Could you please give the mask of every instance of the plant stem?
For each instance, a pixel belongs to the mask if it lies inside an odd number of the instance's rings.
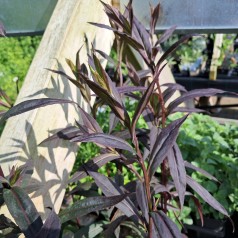
[[[157,85],[157,89],[159,94],[158,95],[161,108],[162,118],[162,128],[166,127],[165,126],[166,120],[166,111],[165,104],[161,88],[159,82],[159,80],[157,80],[156,85]],[[167,164],[168,163],[167,158],[165,158],[162,163],[161,166],[162,175],[161,176],[161,182],[165,187],[167,184]],[[164,212],[167,213],[167,202],[168,198],[167,197],[167,193],[165,192],[162,193],[161,202],[161,206]]]
[[[153,211],[153,207],[151,194],[150,187],[150,180],[145,164],[143,160],[143,157],[139,148],[138,138],[135,135],[135,139],[134,143],[138,160],[141,166],[143,172],[144,180],[144,181],[146,192],[148,204],[149,212],[151,212]],[[148,238],[152,238],[152,234],[153,222],[152,218],[150,216],[149,221],[148,234]]]

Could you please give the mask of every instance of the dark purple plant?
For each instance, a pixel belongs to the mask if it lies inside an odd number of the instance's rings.
[[[215,179],[207,173],[184,161],[176,141],[180,127],[190,113],[200,111],[196,109],[192,110],[184,107],[179,107],[181,103],[196,97],[211,96],[224,91],[215,89],[201,89],[188,92],[181,86],[177,84],[167,84],[161,85],[160,81],[161,73],[166,64],[165,60],[183,43],[187,41],[192,35],[184,36],[166,51],[156,63],[156,57],[160,50],[159,44],[168,39],[174,31],[175,27],[169,29],[155,42],[153,37],[155,26],[159,16],[159,5],[151,9],[151,20],[149,32],[133,14],[132,1],[130,1],[123,15],[118,9],[102,2],[106,13],[109,18],[111,26],[93,23],[93,25],[111,30],[115,33],[119,57],[116,67],[116,76],[112,79],[103,68],[98,57],[98,53],[105,58],[110,59],[106,54],[93,49],[88,61],[90,72],[85,65],[80,63],[78,53],[76,59],[76,64],[68,60],[66,61],[75,75],[75,80],[61,71],[50,70],[65,77],[78,87],[84,99],[89,103],[91,99],[91,90],[98,98],[91,108],[93,116],[84,111],[77,103],[67,100],[47,98],[25,101],[15,106],[2,116],[1,122],[15,115],[40,107],[53,104],[73,103],[77,106],[82,119],[82,123],[77,122],[75,126],[63,129],[43,142],[58,139],[68,140],[72,142],[95,142],[101,149],[101,154],[86,163],[70,178],[69,183],[75,182],[90,175],[102,192],[103,196],[90,197],[83,200],[76,201],[73,205],[63,210],[59,215],[62,223],[76,219],[91,212],[114,206],[116,216],[111,217],[111,225],[107,226],[105,233],[108,237],[125,219],[130,220],[142,228],[142,236],[150,238],[165,237],[183,237],[176,224],[168,217],[168,209],[178,209],[182,210],[186,196],[192,197],[203,222],[201,205],[192,191],[199,195],[212,207],[228,217],[228,213],[219,202],[214,199],[210,193],[185,173],[187,168],[197,170],[210,178]],[[148,69],[139,73],[134,67],[132,62],[126,61],[130,82],[122,77],[121,68],[124,46],[130,46],[138,52],[148,67]],[[119,174],[123,166],[133,173],[138,179],[125,185],[119,180],[107,177],[99,173],[98,169],[109,162],[116,163]],[[106,134],[100,127],[96,119],[97,108],[107,105],[111,109],[110,126],[110,132]],[[130,118],[124,102],[127,97],[138,101],[133,117]],[[13,193],[22,194],[18,188],[6,187],[3,198],[13,199]],[[167,125],[167,119],[170,114],[181,111],[187,114]],[[143,116],[149,128],[137,128],[138,119]],[[178,90],[183,94],[170,103],[171,96]],[[138,164],[143,173],[139,173],[135,168],[134,164]],[[175,208],[171,203],[175,201],[178,206]],[[115,129],[118,124],[120,128],[119,132]],[[93,81],[89,80],[92,74]],[[2,179],[3,185],[6,180]]]

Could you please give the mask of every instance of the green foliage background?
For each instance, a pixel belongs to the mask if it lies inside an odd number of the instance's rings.
[[[32,37],[28,36],[22,37],[12,37],[0,38],[0,88],[6,91],[12,100],[15,101],[17,94],[16,85],[13,81],[14,77],[18,77],[19,81],[19,86],[21,86],[26,75],[31,62],[42,37],[40,36],[36,36]]]

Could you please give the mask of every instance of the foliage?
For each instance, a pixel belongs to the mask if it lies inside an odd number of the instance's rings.
[[[33,57],[39,44],[41,37],[39,36],[30,37],[30,36],[26,37],[22,37],[12,38],[14,37],[6,38],[0,38],[0,88],[7,92],[10,98],[15,101],[17,94],[17,89],[13,80],[17,80],[18,78],[19,87],[21,86],[25,77]]]
[[[130,1],[123,15],[115,8],[102,2],[106,13],[109,17],[111,26],[95,23],[93,25],[112,30],[115,34],[119,52],[119,58],[117,62],[117,73],[114,79],[110,77],[103,68],[97,54],[110,58],[93,48],[89,60],[89,71],[85,64],[81,64],[78,53],[75,63],[66,60],[76,78],[72,78],[61,71],[51,70],[53,72],[62,75],[79,88],[82,96],[87,103],[91,101],[91,89],[98,98],[91,107],[92,115],[82,109],[78,103],[69,100],[48,98],[24,101],[13,107],[2,116],[0,123],[11,117],[33,109],[49,105],[70,103],[77,107],[81,118],[81,122],[76,122],[75,126],[70,126],[51,136],[44,141],[64,139],[76,143],[94,143],[100,147],[100,153],[83,164],[70,178],[69,183],[75,183],[75,189],[71,193],[72,203],[59,213],[59,218],[53,213],[50,221],[46,220],[47,225],[43,225],[29,197],[13,181],[18,181],[22,173],[13,171],[10,180],[1,173],[3,188],[3,198],[9,210],[14,217],[17,225],[27,236],[29,231],[32,237],[37,237],[36,234],[46,227],[50,236],[52,230],[57,233],[62,222],[62,229],[73,224],[72,232],[77,236],[84,234],[88,237],[94,237],[102,231],[104,236],[113,237],[123,226],[137,233],[138,237],[147,237],[151,238],[164,237],[183,237],[176,224],[168,216],[169,209],[179,218],[179,214],[183,209],[185,197],[188,196],[193,198],[202,218],[200,203],[194,194],[201,196],[205,202],[224,215],[228,216],[227,211],[209,192],[185,172],[187,168],[200,171],[211,179],[217,180],[204,171],[183,160],[181,152],[176,142],[180,126],[184,123],[190,112],[201,111],[197,109],[179,108],[180,104],[195,97],[211,96],[225,91],[213,89],[195,90],[188,92],[181,86],[176,84],[160,84],[160,73],[166,65],[165,61],[180,45],[188,40],[192,35],[183,36],[166,51],[156,63],[155,58],[160,49],[160,44],[168,39],[174,31],[174,27],[166,31],[156,42],[153,38],[155,25],[159,15],[159,5],[151,10],[151,22],[149,32],[145,29],[133,14],[132,1]],[[127,44],[134,48],[143,59],[148,69],[139,73],[127,59],[126,64],[130,81],[126,80],[122,77],[121,67],[123,46]],[[94,224],[86,223],[82,217],[94,214],[106,208],[108,224],[96,222]],[[110,109],[108,133],[104,132],[97,121],[97,111],[105,110],[105,106]],[[109,163],[115,163],[117,170],[113,177],[101,174],[98,169]],[[129,115],[125,105],[125,98],[132,98],[138,102],[133,114]],[[123,167],[132,172],[135,179],[125,184],[123,177]],[[186,114],[166,125],[168,116],[180,111]],[[177,89],[184,93],[172,102],[167,102]],[[89,175],[94,181],[86,184],[79,183],[77,187],[77,182]],[[143,116],[147,125],[144,129],[138,127],[138,120]],[[77,225],[83,222],[85,226],[77,231]],[[140,166],[141,174],[136,170],[135,165]],[[89,184],[88,189],[82,188]],[[30,209],[25,209],[27,205]]]
[[[223,206],[231,213],[238,210],[238,154],[238,129],[236,124],[228,124],[222,125],[212,119],[208,116],[200,115],[193,115],[187,120],[185,122],[182,127],[177,141],[182,152],[184,159],[190,162],[194,165],[209,172],[212,175],[217,178],[219,182],[212,181],[200,173],[192,172],[191,176],[202,185],[206,187],[209,192],[218,200],[222,202]],[[204,204],[203,209],[203,213],[215,217],[224,217],[219,213],[215,212],[210,206]]]

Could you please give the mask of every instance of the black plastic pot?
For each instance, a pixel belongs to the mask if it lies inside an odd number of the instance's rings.
[[[188,231],[188,237],[191,238],[225,238],[226,232],[226,220],[217,220],[208,218],[204,218],[204,225],[202,228],[200,221],[196,222],[198,223],[194,225],[187,225],[185,226]]]
[[[202,228],[200,220],[195,222],[197,223],[193,225],[184,225],[187,230],[187,234],[188,238],[238,238],[238,212],[234,212],[231,218],[233,222],[235,227],[233,227],[231,221],[228,219],[222,220],[218,220],[204,217],[204,225]]]

